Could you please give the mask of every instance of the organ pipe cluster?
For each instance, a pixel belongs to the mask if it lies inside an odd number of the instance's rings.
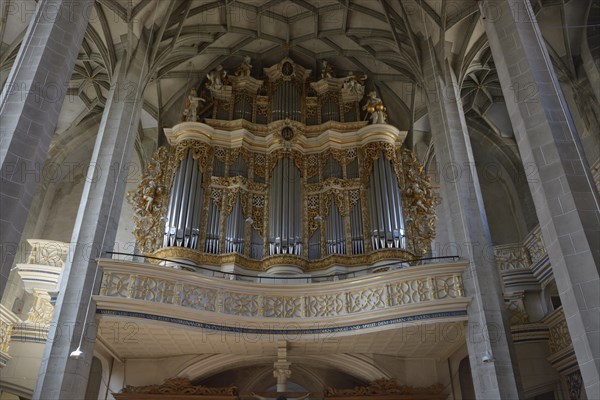
[[[316,82],[311,80],[311,71],[299,66],[288,58],[265,70],[264,80],[258,80],[249,75],[228,77],[221,68],[213,74],[210,88],[213,107],[212,118],[204,121],[209,126],[227,130],[227,123],[242,119],[255,124],[246,135],[257,143],[273,142],[261,149],[258,145],[229,147],[223,143],[210,145],[204,136],[178,141],[169,148],[161,148],[154,156],[139,189],[129,197],[136,206],[136,235],[140,248],[146,252],[156,251],[157,247],[189,250],[210,255],[238,254],[257,261],[273,256],[293,256],[317,261],[325,257],[361,255],[382,250],[411,250],[410,231],[423,235],[422,227],[405,223],[405,216],[422,206],[429,189],[416,184],[422,171],[408,179],[404,175],[396,143],[371,141],[367,144],[348,141],[343,149],[333,149],[330,144],[321,144],[322,150],[316,150],[299,142],[294,126],[335,121],[339,128],[351,132],[367,125],[360,117],[359,106],[364,90],[362,84],[328,76]],[[265,132],[274,130],[277,125],[280,132],[268,137]],[[162,237],[158,240],[152,239],[153,232]],[[313,128],[312,138],[321,133]],[[187,116],[196,114],[186,109]]]

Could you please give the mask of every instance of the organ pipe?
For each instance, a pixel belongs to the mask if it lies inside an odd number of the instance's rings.
[[[326,228],[326,246],[327,254],[345,254],[345,243],[343,219],[337,208],[333,199],[331,201],[329,213],[327,217]]]
[[[269,223],[269,250],[271,255],[276,254],[286,254],[301,255],[301,226],[299,216],[301,214],[300,191],[301,180],[300,172],[289,157],[285,157],[279,161],[273,172],[272,183],[270,192]]]
[[[361,204],[359,199],[356,205],[351,209],[350,214],[352,242],[352,254],[360,254],[364,253],[364,245],[363,228],[361,210]]]
[[[202,180],[202,174],[199,168],[198,161],[193,159],[192,153],[188,150],[187,154],[181,162],[175,175],[170,192],[164,231],[163,243],[165,247],[173,246],[193,248],[197,247],[200,224],[200,217],[199,208],[201,208],[203,195]]]
[[[370,220],[372,228],[371,238],[373,249],[392,248],[404,248],[405,246],[401,200],[397,178],[392,163],[388,160],[380,153],[379,158],[374,161],[368,190],[369,212]]]
[[[227,218],[225,238],[225,252],[228,253],[235,252],[243,254],[244,246],[244,231],[245,219],[243,215],[240,198],[238,197],[231,213]]]

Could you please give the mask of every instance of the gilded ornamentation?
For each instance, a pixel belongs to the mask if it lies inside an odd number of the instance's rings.
[[[525,308],[523,300],[524,296],[523,292],[518,292],[505,297],[506,306],[509,313],[509,322],[511,326],[525,324],[529,322],[529,318]]]
[[[137,241],[138,247],[144,252],[149,252],[159,247],[162,243],[162,235],[164,226],[161,222],[161,218],[166,212],[166,205],[168,198],[167,174],[169,155],[169,150],[165,147],[160,147],[154,154],[147,165],[137,190],[128,193],[126,197],[135,210],[134,222],[135,226],[133,233]]]
[[[171,378],[165,380],[163,384],[159,385],[135,386],[126,386],[121,391],[121,393],[153,394],[168,395],[190,395],[237,396],[239,392],[236,386],[212,388],[214,387],[196,386],[192,385],[190,380],[183,378]],[[117,393],[117,398],[120,398]]]
[[[193,285],[184,284],[182,290],[181,306],[191,308],[197,310],[216,312],[217,295],[217,291],[214,289],[206,288]]]
[[[520,244],[515,245],[499,246],[494,246],[494,252],[498,268],[501,272],[506,271],[522,269],[526,269],[529,268],[529,262],[526,251]]]
[[[267,227],[269,179],[270,172],[280,158],[290,156],[301,172],[304,185],[302,192],[304,205],[303,216],[306,236],[304,246],[306,252],[309,237],[318,229],[324,225],[319,222],[328,215],[332,198],[343,219],[348,218],[352,209],[361,201],[361,212],[363,232],[369,232],[368,204],[364,190],[375,160],[382,155],[393,164],[401,189],[407,240],[406,258],[411,258],[411,254],[423,254],[428,250],[430,242],[434,235],[434,209],[433,198],[428,179],[423,168],[409,150],[398,150],[394,144],[381,142],[370,143],[360,148],[332,149],[318,153],[305,154],[293,148],[287,151],[281,149],[268,153],[254,152],[239,146],[233,149],[222,147],[214,147],[196,140],[184,139],[175,147],[158,149],[148,165],[138,190],[129,194],[129,199],[136,207],[136,227],[135,232],[139,247],[146,254],[152,253],[162,247],[164,230],[163,219],[167,212],[170,188],[179,164],[190,151],[194,159],[198,160],[200,170],[208,179],[203,180],[205,198],[198,237],[199,249],[204,249],[209,199],[220,209],[222,218],[227,218],[240,195],[244,217],[264,238]],[[329,154],[342,166],[344,177],[348,163],[359,161],[360,178],[348,179],[329,178],[310,184],[306,183],[309,177],[319,176]],[[211,169],[215,158],[226,165],[225,172],[241,156],[249,169],[248,178],[242,176],[228,177],[211,177]],[[364,251],[369,254],[372,250],[370,240],[364,240]],[[246,230],[244,242],[249,242],[251,231]],[[332,265],[330,261],[324,260],[322,265]],[[345,228],[351,228],[347,220]],[[305,264],[309,267],[317,264]]]
[[[130,274],[120,267],[113,269],[106,267],[100,296],[133,299],[162,304],[172,304],[191,310],[247,317],[270,318],[303,318],[334,317],[369,312],[420,303],[434,302],[439,300],[464,298],[459,274],[446,272],[435,275],[423,270],[420,276],[405,278],[397,275],[392,278],[388,278],[383,285],[380,281],[369,286],[346,287],[341,290],[334,287],[328,289],[285,295],[261,293],[251,289],[245,290],[241,287],[234,290],[226,284],[219,286],[220,280],[204,281],[198,282],[193,280],[181,282],[177,273],[163,274],[161,278],[144,274]]]
[[[327,317],[345,314],[344,297],[342,294],[329,294],[331,295],[308,296],[305,298],[306,304],[306,317]]]
[[[385,287],[375,287],[348,293],[348,312],[350,313],[376,310],[386,308],[386,299],[387,299]]]
[[[149,277],[136,276],[131,289],[130,290],[131,294],[130,297],[136,299],[170,304],[174,303],[175,287],[175,282]]]
[[[125,274],[112,273],[110,274],[104,274],[101,289],[99,294],[114,297],[128,297],[128,292],[131,281],[132,276]]]
[[[583,380],[581,374],[582,373],[578,370],[574,372],[567,375],[566,379],[569,392],[569,400],[580,400],[583,386]]]
[[[259,301],[258,296],[254,295],[234,292],[228,292],[223,295],[223,313],[244,316],[258,316],[259,306]]]
[[[0,352],[4,353],[8,353],[10,345],[10,342],[12,330],[12,325],[4,321],[0,320]]]
[[[358,397],[396,394],[401,395],[442,395],[445,387],[441,384],[437,384],[427,387],[415,387],[404,385],[400,385],[393,379],[382,378],[374,381],[368,386],[358,386],[352,389],[336,389],[330,387],[326,389],[326,398],[353,396]],[[446,398],[444,396],[440,398]]]
[[[535,264],[539,261],[546,255],[546,251],[542,236],[541,231],[539,227],[538,227],[532,231],[524,241],[524,245],[526,249],[532,264]]]
[[[403,305],[421,302],[431,300],[431,291],[425,280],[419,279],[414,280],[403,281],[390,285],[391,301],[391,305]]]
[[[561,309],[560,314],[561,312],[562,318],[555,319],[549,326],[549,343],[550,353],[553,354],[572,346],[572,342],[570,336],[567,324]]]
[[[387,112],[382,100],[378,97],[376,91],[371,91],[368,95],[367,103],[363,106],[363,110],[365,110],[371,114],[371,120],[372,124],[385,124],[387,119]]]
[[[265,296],[263,308],[265,317],[276,318],[298,318],[302,316],[302,299],[299,297],[275,296]]]
[[[435,210],[434,197],[431,189],[430,180],[422,166],[410,150],[405,149],[401,151],[401,156],[402,164],[401,168],[395,165],[396,171],[400,170],[403,174],[402,179],[403,183],[401,186],[403,192],[402,197],[403,208],[405,216],[405,225],[410,244],[415,254],[419,255],[424,254],[429,250],[431,242],[435,236]]]
[[[323,270],[333,265],[344,265],[349,267],[356,266],[368,266],[380,261],[396,261],[401,262],[413,259],[414,255],[400,249],[383,249],[360,255],[354,255],[332,254],[318,260],[309,260],[297,256],[285,255],[271,256],[262,260],[258,260],[250,259],[237,253],[217,254],[210,254],[182,247],[166,247],[157,250],[149,255],[156,257],[171,259],[187,259],[199,265],[207,265],[220,266],[226,264],[236,264],[248,270],[259,271],[266,271],[271,267],[284,264],[297,266],[307,272]],[[149,259],[148,262],[157,262]]]

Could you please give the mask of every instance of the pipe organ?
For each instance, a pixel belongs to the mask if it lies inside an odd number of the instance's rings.
[[[127,196],[136,207],[135,234],[142,252],[160,257],[217,265],[232,261],[244,268],[263,270],[279,265],[296,265],[306,272],[334,264],[361,265],[381,259],[408,259],[425,253],[433,236],[433,197],[423,168],[409,151],[401,147],[405,134],[389,124],[369,124],[361,113],[365,82],[351,80],[356,76],[337,78],[330,73],[317,81],[313,81],[311,71],[286,58],[277,64],[264,70],[262,80],[255,79],[249,73],[228,76],[219,69],[209,74],[205,94],[212,107],[202,121],[185,121],[171,129],[164,130],[171,145],[158,149],[148,164],[139,188]],[[364,109],[367,113],[382,112],[383,106],[371,107],[368,102]],[[198,115],[187,110],[185,115]]]

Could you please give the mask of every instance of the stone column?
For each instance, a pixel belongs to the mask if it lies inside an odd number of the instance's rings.
[[[100,272],[96,276],[97,266],[95,259],[113,248],[125,190],[129,163],[134,146],[143,102],[142,95],[146,82],[144,78],[147,69],[144,52],[140,50],[132,61],[123,56],[115,68],[114,79],[107,100],[91,160],[93,166],[88,173],[72,236],[69,259],[65,265],[54,316],[43,358],[33,399],[59,399],[72,400],[84,398],[92,359],[95,339],[95,306],[90,299],[94,285],[99,282]],[[68,356],[78,347],[80,340],[83,354],[77,359]]]
[[[434,50],[425,44],[423,52],[426,56],[423,64],[424,80],[427,85],[427,103],[442,193],[442,201],[449,217],[448,235],[461,256],[469,260],[470,264],[463,277],[466,294],[473,297],[468,309],[467,343],[477,399],[521,399],[520,380],[504,303],[501,291],[501,282],[494,257],[491,238],[461,101],[459,88],[448,64],[444,67],[437,62],[433,54]]]
[[[273,375],[276,379],[277,384],[276,385],[277,392],[280,393],[287,392],[287,381],[291,376],[292,372],[290,368],[291,363],[287,361],[287,341],[279,340],[277,348],[277,360],[274,364],[274,368]]]
[[[0,97],[0,162],[1,166],[0,183],[2,190],[0,197],[0,226],[2,255],[0,259],[0,295],[1,299],[11,269],[37,184],[41,179],[41,168],[44,164],[73,69],[84,35],[94,0],[39,0],[16,59]]]
[[[278,393],[287,392],[287,381],[291,376],[291,371],[289,368],[291,363],[278,361],[274,363],[274,369],[273,376],[277,379],[276,389]]]
[[[547,251],[559,291],[564,312],[588,398],[593,399],[600,398],[600,324],[598,316],[600,312],[600,219],[599,198],[577,133],[559,85],[538,25],[528,0],[488,0],[483,3],[484,23],[521,157],[524,165],[536,167],[527,169],[529,184]]]

